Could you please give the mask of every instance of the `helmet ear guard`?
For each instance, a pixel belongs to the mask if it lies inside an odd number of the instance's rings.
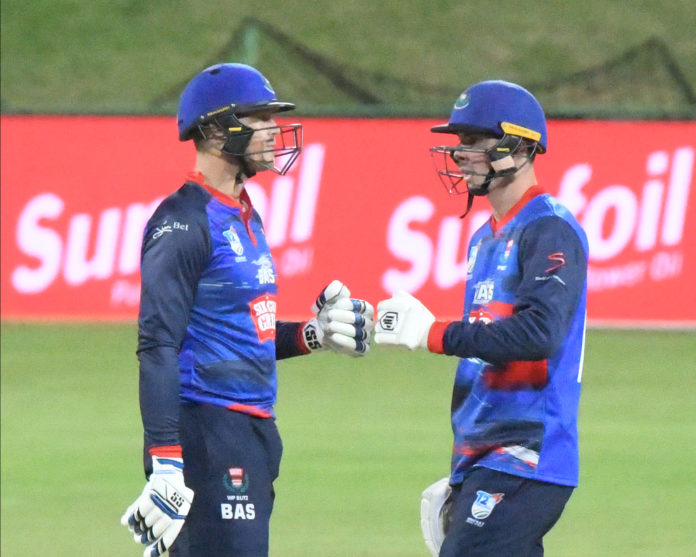
[[[495,172],[496,176],[508,175],[514,172],[517,168],[512,155],[520,144],[522,138],[516,138],[512,136],[505,135],[495,146],[485,151],[489,158],[491,166]]]
[[[252,128],[243,124],[235,114],[231,113],[224,116],[219,122],[225,134],[225,141],[221,149],[223,154],[235,157],[243,157],[249,144],[254,132]]]
[[[239,157],[243,157],[253,134],[254,130],[241,122],[234,113],[228,113],[223,115],[208,119],[194,127],[190,134],[194,139],[205,140],[211,140],[216,139],[222,141],[223,145],[220,149],[224,155]]]
[[[274,152],[274,162],[267,169],[282,175],[286,174],[300,155],[302,148],[303,137],[301,124],[270,125],[265,128],[253,129],[242,122],[240,118],[245,117],[235,113],[229,112],[198,126],[199,133],[204,138],[208,139],[212,138],[209,129],[219,133],[219,138],[223,143],[220,150],[224,156],[242,161],[244,175],[251,177],[256,173],[249,164],[249,157],[264,152]],[[276,145],[264,151],[248,152],[248,147],[255,132],[266,129],[276,129]],[[245,116],[251,116],[254,112],[247,112]]]
[[[539,144],[535,141],[530,142],[521,136],[513,135],[506,133],[495,146],[485,151],[489,158],[491,166],[495,172],[494,177],[498,177],[512,174],[518,170],[521,166],[517,166],[514,160],[515,156],[524,155],[527,159],[523,165],[532,160],[539,149]]]

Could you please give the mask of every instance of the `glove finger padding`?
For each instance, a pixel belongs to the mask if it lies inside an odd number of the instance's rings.
[[[313,304],[312,311],[316,316],[325,307],[327,303],[329,304],[341,298],[350,298],[350,290],[341,282],[337,280],[333,280],[328,286],[324,288]]]
[[[370,334],[363,327],[356,327],[355,325],[336,321],[330,321],[327,325],[328,330],[326,334],[335,333],[353,338],[357,340],[366,340]]]
[[[374,308],[370,303],[364,300],[345,298],[341,298],[332,304],[331,309],[320,312],[319,322],[323,329],[325,337],[324,343],[335,351],[348,354],[352,356],[361,356],[367,354],[370,348],[369,342],[370,334],[374,327]]]
[[[368,329],[369,333],[374,327],[374,323],[371,317],[359,312],[343,309],[331,309],[326,316],[326,322],[331,323],[335,323],[346,324],[355,328],[356,329]]]
[[[143,553],[144,557],[156,557],[161,555],[168,551],[178,536],[178,535],[183,527],[184,522],[183,521],[177,521],[171,525],[164,533],[164,534],[153,543],[147,547]]]
[[[355,356],[361,356],[369,352],[369,344],[370,334],[374,327],[374,308],[370,303],[364,300],[350,298],[350,290],[338,280],[334,280],[323,290],[314,303],[312,309],[316,317],[304,325],[303,336],[306,345],[312,351],[319,350],[328,347],[335,351]]]
[[[369,342],[361,340],[337,333],[333,333],[325,338],[325,344],[333,350],[337,352],[347,354],[354,357],[359,357],[368,353],[370,348]]]
[[[160,538],[171,524],[172,521],[168,519],[166,515],[162,514],[150,527],[151,541],[155,540]]]
[[[193,491],[185,485],[183,477],[183,461],[179,458],[163,458],[153,457],[153,471],[142,493],[121,518],[121,523],[129,528],[136,542],[147,546],[143,555],[149,557],[160,555],[168,550],[180,531],[189,512],[194,495]]]

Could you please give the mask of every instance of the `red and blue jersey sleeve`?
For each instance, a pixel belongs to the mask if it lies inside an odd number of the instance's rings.
[[[475,299],[486,301],[485,294],[471,291],[472,304],[463,321],[449,324],[444,330],[442,341],[442,353],[464,357],[478,357],[492,363],[515,361],[541,360],[548,357],[558,349],[570,327],[583,291],[587,269],[587,254],[580,237],[566,221],[556,216],[548,216],[534,221],[527,226],[519,239],[518,249],[519,275],[508,275],[507,284],[497,285],[514,293],[514,299],[507,302],[474,304]],[[483,284],[477,287],[484,290],[489,285]]]

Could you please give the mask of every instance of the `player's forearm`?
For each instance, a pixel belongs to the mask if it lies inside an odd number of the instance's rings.
[[[555,319],[540,315],[531,310],[502,320],[487,324],[482,322],[471,323],[463,321],[433,324],[429,338],[429,348],[433,351],[464,358],[469,357],[476,357],[492,363],[501,363],[513,361],[531,361],[545,359],[553,355],[561,344],[564,336],[565,327]],[[437,335],[441,335],[440,345],[442,350],[433,350],[438,344]]]
[[[276,359],[279,360],[306,354],[311,353],[302,339],[301,330],[303,322],[278,321],[276,324]]]
[[[179,445],[179,403],[180,381],[178,363],[178,352],[174,347],[161,346],[147,350],[143,350],[138,353],[140,364],[140,383],[139,387],[141,415],[144,429],[144,437],[146,450],[156,446],[172,446]]]

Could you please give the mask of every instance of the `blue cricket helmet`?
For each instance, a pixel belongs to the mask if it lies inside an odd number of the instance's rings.
[[[547,140],[546,119],[541,105],[531,93],[517,84],[500,80],[491,80],[478,83],[465,90],[456,100],[448,123],[431,128],[431,131],[439,133],[458,133],[481,134],[502,138],[505,134],[526,138],[538,143],[538,153],[544,153],[547,149]]]
[[[241,116],[267,110],[274,112],[288,111],[295,108],[295,104],[279,101],[269,81],[256,69],[248,65],[236,63],[223,63],[208,67],[193,78],[184,89],[181,95],[177,115],[179,139],[183,141],[190,139],[194,130],[199,126],[218,116],[222,116],[229,113]]]

